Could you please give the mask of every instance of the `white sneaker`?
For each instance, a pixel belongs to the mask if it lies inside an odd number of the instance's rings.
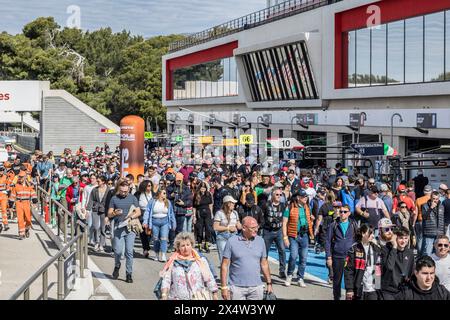
[[[150,259],[156,261],[160,260],[159,259],[160,254],[159,256],[159,254],[155,252],[153,255],[151,253],[149,256]]]
[[[307,287],[306,286],[306,284],[305,284],[303,279],[300,278],[298,281],[298,285],[303,288]]]
[[[103,246],[99,246],[99,247],[98,251],[104,253],[102,252],[106,252],[105,251]]]
[[[288,275],[285,281],[285,286],[288,287],[291,285],[292,277],[292,275]]]
[[[210,250],[217,250],[217,245],[215,244],[210,244],[209,247]]]
[[[164,253],[161,254],[160,262],[166,262],[167,261],[166,254]]]
[[[94,251],[98,252],[99,250],[99,244],[95,244],[94,249]]]

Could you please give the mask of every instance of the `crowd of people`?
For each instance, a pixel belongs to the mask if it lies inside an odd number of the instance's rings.
[[[120,149],[112,150],[106,145],[89,154],[81,147],[76,152],[66,149],[62,155],[43,154],[37,150],[26,163],[17,158],[0,166],[0,209],[2,213],[2,229],[7,231],[10,212],[17,214],[20,239],[28,237],[31,224],[30,209],[37,201],[35,187],[39,185],[49,192],[50,196],[88,225],[90,245],[95,252],[110,251],[114,258],[113,278],[119,278],[122,260],[126,260],[126,282],[132,283],[135,238],[140,237],[144,257],[164,263],[155,292],[161,299],[218,299],[220,293],[223,299],[249,300],[273,297],[272,278],[267,257],[272,246],[276,248],[279,264],[278,276],[287,287],[294,283],[306,289],[305,274],[310,246],[319,254],[324,253],[334,300],[340,300],[343,282],[347,299],[370,300],[415,299],[450,299],[450,258],[449,254],[450,191],[444,183],[435,191],[422,173],[409,181],[403,181],[394,189],[387,183],[377,182],[374,178],[351,172],[340,164],[326,170],[300,169],[295,160],[281,161],[275,166],[253,163],[244,158],[239,158],[227,165],[192,157],[191,161],[181,160],[163,147],[147,150],[144,172],[137,176],[120,174]],[[219,265],[215,266],[207,254],[217,250]],[[58,226],[56,208],[51,209],[51,225]]]

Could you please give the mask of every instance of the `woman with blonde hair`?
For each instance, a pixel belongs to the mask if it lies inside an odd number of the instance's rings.
[[[174,241],[174,248],[176,250],[165,265],[161,274],[162,279],[161,288],[161,300],[218,300],[218,287],[210,269],[208,262],[205,257],[201,257],[198,252],[194,249],[195,243],[193,233],[182,232],[177,235]]]
[[[237,233],[237,231],[242,229],[238,213],[234,209],[237,202],[232,196],[228,195],[224,197],[223,202],[222,209],[215,214],[213,227],[217,234],[216,241],[219,257],[219,262],[221,263],[223,252],[225,248],[226,243],[229,238]]]
[[[158,260],[161,262],[166,262],[167,260],[166,256],[169,233],[169,229],[174,230],[176,229],[176,220],[173,207],[171,203],[167,198],[167,190],[160,188],[154,198],[149,201],[145,211],[142,224],[144,229],[151,230],[155,254],[152,258],[154,260]]]

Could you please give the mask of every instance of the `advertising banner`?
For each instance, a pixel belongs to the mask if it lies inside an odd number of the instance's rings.
[[[133,174],[136,182],[138,174],[144,174],[144,131],[145,123],[143,119],[137,116],[130,115],[123,118],[120,123],[120,134],[121,140],[120,144],[121,154],[121,176],[124,177],[129,174]]]

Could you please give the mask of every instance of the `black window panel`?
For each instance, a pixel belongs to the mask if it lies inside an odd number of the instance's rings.
[[[315,81],[314,76],[312,72],[312,68],[310,62],[308,52],[305,44],[303,43],[301,43],[302,52],[304,57],[304,63],[305,63],[308,74],[308,76],[307,78],[309,82],[313,93],[313,97],[316,99],[318,98],[318,94],[315,85]]]
[[[299,73],[298,66],[296,62],[296,57],[292,45],[287,46],[290,56],[290,60],[292,65],[293,71],[293,77],[296,84],[296,91],[295,93],[297,97],[297,99],[301,99],[301,97],[306,98],[305,93],[302,87],[302,80]]]
[[[246,72],[246,77],[250,87],[250,89],[252,96],[252,100],[255,101],[260,101],[259,93],[257,89],[255,81],[256,79],[250,74],[254,74],[254,72],[252,69],[251,65],[248,60],[249,58],[247,55],[243,56],[243,61],[245,66]]]
[[[267,80],[271,93],[272,91],[273,98],[277,100],[281,99],[281,92],[280,94],[278,87],[277,89],[277,84],[274,79],[272,68],[271,68],[269,60],[267,59],[267,55],[265,50],[260,52],[262,60],[264,64],[264,69],[268,82]]]
[[[285,60],[285,64],[286,76],[288,80],[289,87],[291,88],[291,92],[292,94],[291,99],[295,99],[295,95],[294,92],[296,91],[295,82],[293,78],[293,69],[292,62],[290,58],[287,46],[283,46],[281,50],[284,56]]]
[[[287,59],[289,58],[285,55],[284,49],[283,51],[282,48],[278,48],[279,56],[280,56],[282,60],[283,70],[283,78],[285,79],[286,83],[291,89],[292,92],[293,90],[293,97],[297,98],[298,99],[303,99],[305,96],[303,91],[301,91],[300,84],[296,86],[291,83],[292,79],[290,82],[289,79],[289,72]],[[290,76],[293,77],[292,73],[291,72]],[[295,65],[294,68],[295,70]]]
[[[269,50],[265,50],[265,52],[267,59],[269,63],[270,69],[272,72],[272,76],[273,80],[276,84],[276,88],[278,96],[279,96],[279,100],[284,100],[286,99],[285,94],[282,83],[280,80],[279,75],[279,71],[277,66],[273,58],[272,57],[272,51],[271,49]]]
[[[296,77],[298,84],[298,90],[299,88],[298,94],[300,97],[300,99],[308,99],[307,91],[305,91],[306,83],[303,73],[301,69],[301,64],[300,59],[296,45],[293,45],[291,50],[293,69],[294,67]]]
[[[311,86],[308,80],[308,74],[306,68],[305,61],[300,44],[297,44],[296,47],[298,55],[299,62],[298,66],[304,81],[303,88],[304,86],[305,94],[307,99],[312,99],[313,97]]]
[[[256,78],[257,86],[259,89],[261,100],[262,101],[268,100],[268,98],[264,85],[263,75],[259,68],[256,58],[256,53],[252,53],[248,56],[250,56],[252,63],[252,65],[255,71],[254,75]]]
[[[283,94],[283,100],[287,100],[288,98],[288,87],[287,89],[286,84],[282,79],[282,71],[280,63],[278,57],[276,53],[276,49],[273,49],[269,51],[273,62],[277,69],[276,74],[278,80],[281,85]]]
[[[263,64],[263,60],[261,56],[261,52],[256,52],[255,55],[256,61],[259,67],[261,73],[262,81],[263,84],[266,92],[267,98],[270,100],[274,100],[274,98],[273,94],[270,89],[270,85],[268,80],[266,76],[265,69]]]

